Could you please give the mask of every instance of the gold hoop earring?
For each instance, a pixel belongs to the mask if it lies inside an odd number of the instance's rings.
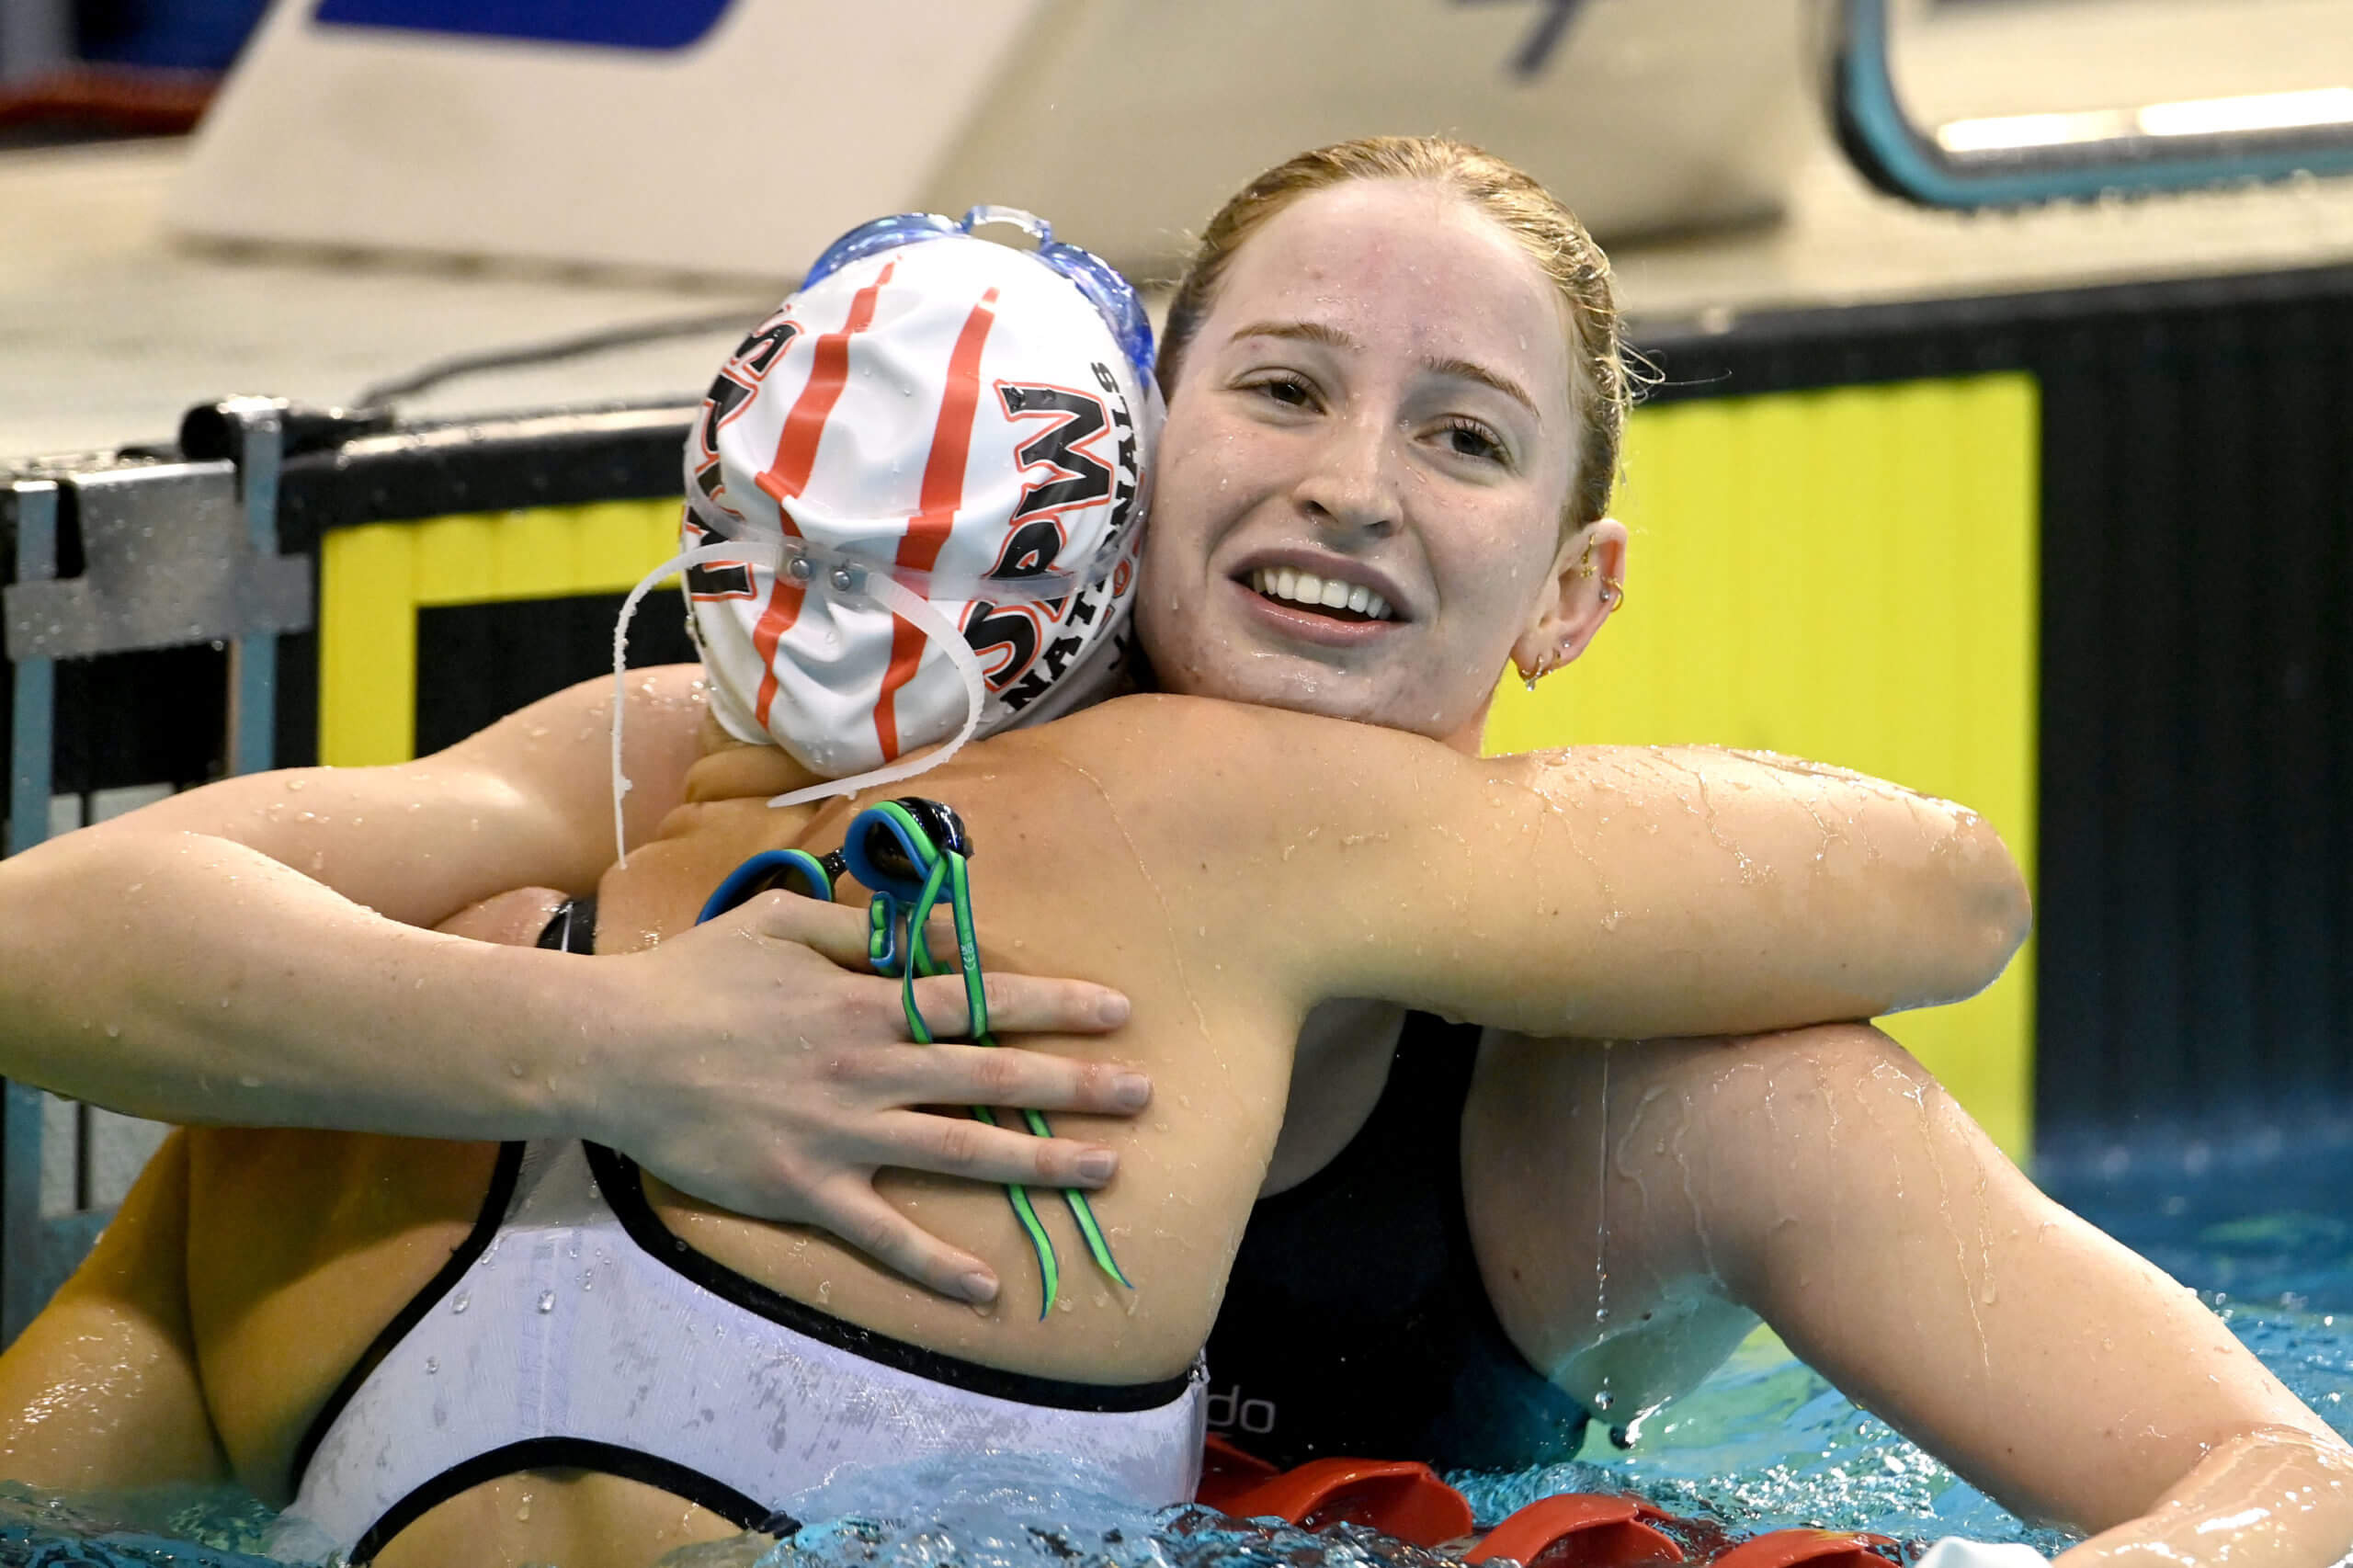
[[[1532,692],[1542,679],[1561,666],[1560,649],[1555,649],[1531,667],[1524,665],[1517,666],[1526,689]]]
[[[1569,644],[1564,642],[1554,648],[1531,670],[1524,665],[1518,668],[1526,688],[1532,693],[1540,680],[1563,667],[1569,662]]]
[[[1622,580],[1605,576],[1602,581],[1599,595],[1600,601],[1605,609],[1612,610],[1622,606],[1625,597]]]

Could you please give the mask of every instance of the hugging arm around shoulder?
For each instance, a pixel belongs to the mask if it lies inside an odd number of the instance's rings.
[[[1195,698],[1127,699],[1040,734],[1102,792],[1156,884],[1216,915],[1222,928],[1284,959],[1310,1004],[1330,996],[1372,996],[1531,1034],[1645,1039],[1790,1028],[1958,1000],[1992,983],[2023,939],[2030,918],[2021,877],[1995,831],[1967,809],[1861,776],[1777,757],[1702,748],[1589,747],[1496,758],[1468,758],[1418,735]]]

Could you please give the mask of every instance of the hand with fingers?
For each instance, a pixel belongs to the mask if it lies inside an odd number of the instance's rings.
[[[909,1043],[899,983],[869,970],[867,911],[772,891],[643,953],[600,960],[585,979],[607,998],[615,1057],[597,1079],[616,1087],[580,1113],[582,1135],[617,1148],[672,1187],[745,1215],[821,1226],[926,1287],[961,1301],[992,1301],[1000,1283],[986,1263],[926,1233],[874,1191],[873,1175],[884,1165],[1036,1187],[1100,1187],[1117,1167],[1112,1150],[1079,1139],[1037,1137],[917,1108],[976,1105],[1131,1116],[1149,1102],[1150,1083],[1133,1071],[1007,1047]],[[1119,993],[1087,983],[990,971],[983,998],[992,1027],[1008,1033],[1095,1034],[1125,1023],[1129,1004]],[[915,982],[919,1006],[941,1035],[961,1032],[969,1021],[961,975],[951,972]],[[934,932],[935,951],[954,941]]]

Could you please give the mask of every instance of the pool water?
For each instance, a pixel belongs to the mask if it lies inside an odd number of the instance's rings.
[[[2045,1188],[2200,1291],[2265,1364],[2340,1432],[2353,1437],[2353,1119],[2302,1127],[2147,1131],[2126,1142],[2083,1137],[2047,1148],[2035,1171]],[[1677,1514],[1719,1524],[1739,1536],[1797,1524],[1873,1530],[1917,1545],[1949,1533],[2062,1550],[2068,1537],[2033,1530],[1840,1395],[1760,1330],[1695,1394],[1660,1413],[1631,1450],[1620,1452],[1597,1431],[1577,1462],[1509,1473],[1449,1475],[1484,1522],[1555,1491],[1633,1491]],[[751,1537],[677,1553],[672,1568],[1433,1568],[1444,1558],[1348,1526],[1315,1536],[1285,1527],[1241,1525],[1199,1508],[1148,1515],[1092,1494],[1077,1476],[968,1464],[952,1475],[918,1467],[895,1479],[892,1503],[846,1517],[819,1493],[796,1509],[813,1523],[785,1544]],[[243,1494],[162,1493],[134,1497],[70,1499],[0,1486],[0,1568],[260,1568],[271,1515]]]

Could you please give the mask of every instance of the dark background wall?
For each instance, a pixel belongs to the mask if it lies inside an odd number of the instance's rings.
[[[2042,386],[2042,582],[2037,1115],[2044,1137],[2139,1119],[2290,1116],[2353,1096],[2353,270],[2328,271],[1753,319],[1725,335],[1664,338],[1651,347],[1666,377],[1663,400],[2004,369],[2029,369]]]

